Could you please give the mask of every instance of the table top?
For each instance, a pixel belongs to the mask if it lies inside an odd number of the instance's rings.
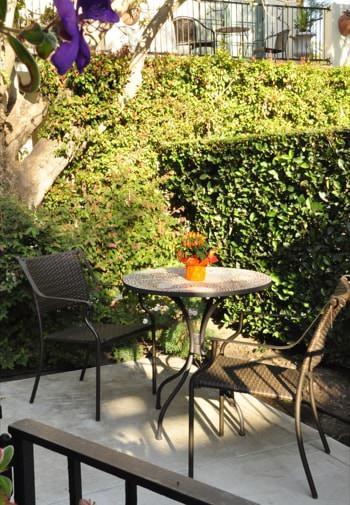
[[[271,286],[271,278],[267,275],[260,272],[250,270],[220,267],[207,267],[206,272],[206,279],[202,282],[185,280],[185,267],[169,267],[167,268],[162,268],[142,270],[128,274],[123,277],[123,281],[126,286],[139,293],[171,296],[208,298],[213,297],[223,297],[235,295],[241,295],[265,290]]]
[[[223,26],[225,27],[220,27],[216,29],[216,31],[217,33],[228,34],[240,33],[244,33],[249,31],[249,27],[241,26]]]

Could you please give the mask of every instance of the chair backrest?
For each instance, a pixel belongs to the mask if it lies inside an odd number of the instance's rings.
[[[89,300],[89,288],[85,278],[81,262],[81,251],[77,250],[70,251],[43,256],[28,258],[17,258],[32,288],[39,317],[46,313],[57,309],[71,306],[72,302],[61,300],[46,299],[45,296],[70,298],[85,300]]]
[[[289,35],[289,29],[286,29],[281,31],[276,34],[275,43],[274,48],[275,46],[275,51],[284,52],[286,51],[287,43]]]
[[[181,44],[188,44],[196,41],[196,28],[195,23],[193,18],[185,17],[179,17],[173,20],[175,32],[176,43],[180,45]]]
[[[334,321],[340,312],[350,300],[350,277],[344,274],[340,279],[334,292],[325,306],[315,331],[308,346],[305,359],[304,359],[302,367],[305,370],[312,370],[320,363],[323,357],[327,335]]]

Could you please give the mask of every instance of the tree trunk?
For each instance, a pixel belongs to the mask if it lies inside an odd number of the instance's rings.
[[[33,134],[43,121],[47,110],[47,105],[39,95],[27,97],[17,93],[14,105],[6,119],[5,130],[5,143],[4,158],[6,170],[7,191],[14,193],[30,207],[36,207],[40,205],[46,193],[50,188],[57,177],[68,164],[74,151],[74,144],[70,145],[65,156],[55,154],[63,147],[59,142],[46,139],[41,139],[35,143],[31,152],[19,162],[19,152],[24,144]]]
[[[21,94],[18,89],[18,82],[15,67],[15,56],[5,38],[3,47],[2,58],[0,93],[1,102],[0,107],[0,192],[16,194],[19,198],[29,206],[37,207],[42,201],[46,193],[50,189],[56,178],[68,164],[72,156],[74,145],[69,146],[65,156],[55,154],[62,146],[56,141],[42,139],[34,145],[31,153],[22,160],[20,151],[23,146],[43,121],[47,110],[47,106],[38,93],[25,95]],[[9,1],[6,22],[7,27],[12,25],[16,3],[15,1]]]
[[[135,96],[142,82],[142,72],[146,55],[150,48],[151,44],[159,30],[167,20],[168,18],[172,18],[174,12],[185,0],[166,0],[144,30],[140,40],[137,45],[130,64],[130,76],[124,89],[121,99],[121,103],[122,105],[128,100]]]

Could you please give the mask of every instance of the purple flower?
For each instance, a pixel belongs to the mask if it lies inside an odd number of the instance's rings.
[[[118,15],[111,9],[111,4],[110,0],[78,0],[77,11],[71,0],[53,0],[61,22],[61,26],[64,40],[52,56],[51,61],[56,67],[59,74],[63,75],[69,70],[74,62],[75,62],[80,73],[90,61],[90,49],[83,36],[82,30],[79,26],[79,20],[92,19],[112,23],[119,21]],[[80,8],[82,12],[79,17],[77,12]]]
[[[78,0],[77,5],[77,10],[82,9],[82,13],[80,16],[81,19],[89,19],[98,20],[102,22],[115,23],[119,21],[119,16],[112,10],[111,5],[111,0]]]

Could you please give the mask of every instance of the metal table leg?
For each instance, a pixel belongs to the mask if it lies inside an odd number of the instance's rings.
[[[155,318],[151,310],[147,306],[145,302],[144,298],[140,293],[138,296],[139,302],[142,308],[151,320],[152,328],[151,326],[152,340],[152,354],[151,358],[152,368],[152,393],[156,395],[157,389],[157,367],[156,362],[157,358],[156,353],[156,325]]]
[[[189,353],[182,368],[177,372],[163,381],[160,385],[157,392],[157,408],[161,407],[160,399],[161,397],[161,391],[166,384],[179,377],[180,379],[161,409],[158,420],[158,424],[156,438],[158,440],[162,439],[163,420],[167,410],[172,401],[181,388],[188,376],[194,359],[194,356],[198,354],[202,356],[203,352],[204,337],[209,320],[216,307],[212,298],[208,299],[202,316],[199,335],[195,333],[192,321],[190,317],[186,306],[181,298],[177,297],[171,297],[180,308],[187,326],[190,343]]]

